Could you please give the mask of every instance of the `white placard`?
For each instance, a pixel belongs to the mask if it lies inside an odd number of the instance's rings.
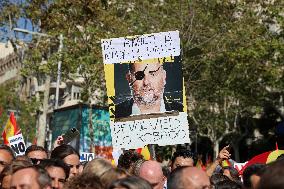
[[[238,170],[239,173],[243,168],[244,166],[245,168],[245,165],[249,162],[244,162],[246,163],[234,163],[234,168]]]
[[[80,152],[80,162],[88,161],[88,162],[94,159],[95,159],[95,154],[94,153]]]
[[[12,149],[16,154],[17,156],[20,155],[24,155],[25,153],[26,147],[23,136],[21,135],[23,134],[19,134],[8,138],[9,143]]]
[[[113,149],[112,156],[114,160],[116,167],[118,165],[118,161],[119,157],[123,154],[123,151],[120,149]]]
[[[144,60],[154,58],[160,58],[172,56],[180,56],[180,44],[179,31],[170,31],[168,32],[163,32],[131,37],[128,38],[126,37],[107,39],[102,39],[101,42],[103,54],[103,58],[104,64],[122,63],[123,62],[139,60],[139,59]]]
[[[190,143],[187,116],[186,112],[179,112],[178,116],[170,116],[154,118],[144,119],[131,121],[121,122],[112,122],[110,123],[112,135],[112,143],[114,148],[134,149],[143,147],[148,144],[157,144],[161,146],[166,145],[182,144],[186,143]]]

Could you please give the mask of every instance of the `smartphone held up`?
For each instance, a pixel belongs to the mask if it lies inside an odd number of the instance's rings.
[[[80,135],[80,133],[77,128],[72,127],[74,128],[69,129],[66,133],[62,135],[63,139],[63,143],[66,144],[70,143],[70,142],[76,138],[76,137]]]

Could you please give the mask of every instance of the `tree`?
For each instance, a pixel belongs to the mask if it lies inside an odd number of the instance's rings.
[[[283,71],[281,61],[283,58],[283,20],[277,7],[282,2],[276,1],[273,3],[264,2],[260,3],[244,1],[234,1],[228,2],[214,1],[204,2],[198,4],[192,4],[192,8],[193,12],[191,18],[193,31],[189,40],[191,44],[187,45],[192,48],[184,48],[186,52],[189,56],[185,56],[192,64],[185,64],[186,80],[187,87],[190,91],[190,99],[192,111],[192,117],[199,126],[200,134],[205,134],[210,138],[214,145],[214,157],[219,152],[219,143],[226,134],[233,133],[237,134],[237,138],[241,135],[238,123],[241,118],[246,116],[249,111],[250,115],[260,114],[265,103],[274,103],[279,105],[283,89]],[[268,30],[269,22],[275,15],[278,15],[278,23],[282,31],[278,33]],[[271,96],[276,92],[278,93],[277,98]],[[261,7],[260,11],[255,7]],[[272,87],[274,91],[270,90]]]
[[[21,101],[18,97],[18,91],[17,93],[18,84],[15,82],[9,82],[5,84],[0,86],[0,124],[1,126],[0,133],[2,133],[5,125],[6,125],[7,121],[9,118],[8,112],[11,111],[15,111],[16,119],[18,126],[20,127],[26,142],[34,142],[34,141],[36,134],[36,129],[34,126],[36,121],[35,117],[37,105],[35,99],[32,99],[28,102]]]
[[[36,1],[28,1],[20,6],[13,6],[19,8],[22,17],[31,20],[33,25],[52,36],[64,35],[64,48],[62,54],[48,52],[48,48],[53,52],[57,52],[58,40],[44,40],[34,39],[29,58],[25,65],[25,70],[28,75],[35,75],[39,73],[48,74],[54,79],[57,68],[57,61],[62,59],[62,71],[64,79],[73,79],[77,77],[84,77],[82,100],[89,101],[97,96],[102,104],[106,104],[103,64],[101,53],[100,39],[136,35],[147,33],[175,30],[180,30],[183,64],[183,71],[187,93],[189,115],[195,122],[201,135],[207,135],[214,144],[215,153],[217,153],[219,143],[225,134],[233,133],[237,136],[244,135],[239,128],[240,120],[245,117],[254,115],[262,112],[262,108],[265,103],[270,103],[283,112],[283,8],[281,0],[269,1],[250,1],[246,0],[234,1],[227,1],[213,0],[209,1],[183,0],[179,1],[121,0],[112,1],[100,0],[91,1],[75,0],[51,1],[40,0]],[[49,53],[49,58],[46,64],[39,64]],[[11,14],[14,21],[18,18],[19,12],[13,11],[18,13]],[[7,16],[5,22],[8,23]]]

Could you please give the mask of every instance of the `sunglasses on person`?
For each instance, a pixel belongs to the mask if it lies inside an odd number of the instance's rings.
[[[39,164],[42,160],[43,159],[31,158],[30,158],[33,164],[34,165],[35,165]]]

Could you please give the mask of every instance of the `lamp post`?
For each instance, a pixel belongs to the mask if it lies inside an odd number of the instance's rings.
[[[53,37],[47,34],[36,32],[24,29],[20,28],[13,28],[14,31],[23,33],[27,33],[28,34],[41,36],[46,37]]]
[[[48,103],[50,87],[50,77],[48,74],[46,77],[45,83],[45,87],[43,103],[43,109],[42,114],[39,118],[38,136],[37,143],[38,145],[43,146],[44,146],[46,135],[46,123],[48,108]],[[59,92],[59,88],[61,76],[61,59],[58,63],[57,81],[56,86],[56,96],[55,109],[59,108],[58,107]],[[54,37],[47,34],[31,31],[25,29],[17,28],[13,28],[14,31],[18,32],[27,33],[32,35],[36,35],[44,37],[52,38]],[[59,53],[62,51],[63,45],[63,36],[61,33],[59,39],[60,43],[58,51]]]

